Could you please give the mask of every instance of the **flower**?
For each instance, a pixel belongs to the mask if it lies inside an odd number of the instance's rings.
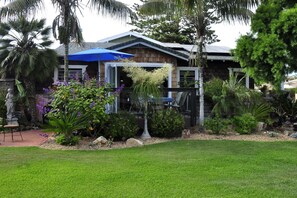
[[[96,103],[93,101],[92,102],[90,105],[90,108],[93,108],[94,107]]]

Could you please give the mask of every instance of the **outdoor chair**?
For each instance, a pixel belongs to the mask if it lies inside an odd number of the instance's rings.
[[[172,104],[167,105],[171,108],[173,108],[180,112],[183,112],[185,108],[186,102],[189,92],[177,92],[175,100],[172,103]]]

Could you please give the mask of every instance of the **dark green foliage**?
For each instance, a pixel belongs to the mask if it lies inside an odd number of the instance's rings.
[[[132,30],[143,34],[153,39],[163,42],[178,43],[191,44],[195,41],[195,33],[193,25],[191,24],[185,19],[168,15],[160,17],[148,17],[140,14],[138,19],[134,19],[130,24],[135,26],[136,28]]]
[[[89,132],[93,135],[99,130],[98,126],[102,126],[108,118],[108,114],[105,113],[106,107],[107,104],[111,104],[114,100],[115,94],[109,94],[108,83],[104,86],[100,86],[97,84],[95,78],[87,81],[83,84],[72,81],[64,85],[59,85],[53,93],[54,100],[51,103],[51,110],[48,115],[50,117],[54,117],[58,118],[68,112],[79,112],[83,115],[88,115],[91,127]]]
[[[269,103],[263,98],[263,94],[255,91],[253,90],[249,90],[250,96],[248,100],[243,103],[245,104],[241,106],[240,111],[241,114],[249,113],[254,116],[257,121],[260,122],[270,123],[271,122],[270,115],[273,110],[273,109]]]
[[[255,117],[251,114],[249,113],[247,113],[240,116],[235,116],[233,120],[233,124],[236,132],[240,133],[241,134],[249,134],[255,131],[257,125],[257,121]]]
[[[109,119],[106,124],[103,134],[106,138],[113,138],[113,140],[125,140],[129,138],[134,137],[136,136],[139,129],[135,115],[131,114],[128,112],[119,112],[114,114],[110,114]]]
[[[240,113],[241,107],[245,105],[245,102],[249,100],[250,96],[250,93],[248,89],[240,83],[242,79],[238,80],[236,75],[231,75],[228,80],[223,81],[223,84],[220,91],[221,95],[216,94],[212,96],[213,101],[215,102],[215,107],[214,105],[213,112],[217,115],[227,117],[232,117],[239,114]]]
[[[229,124],[230,124],[230,120],[221,118],[222,117],[216,116],[215,117],[206,119],[205,121],[205,125],[206,129],[210,130],[214,133],[217,134],[221,134],[219,133],[223,132],[227,129]]]
[[[149,123],[150,123],[150,129],[152,136],[163,137],[180,137],[184,128],[185,122],[182,114],[172,109],[164,109],[166,110],[161,110],[154,113]]]
[[[222,89],[223,83],[224,81],[222,79],[214,77],[215,78],[213,78],[209,81],[204,84],[205,88],[205,97],[210,99],[212,100],[216,98],[217,98],[222,95]]]
[[[6,117],[6,113],[7,109],[6,111],[5,98],[5,92],[0,90],[0,118],[2,118],[0,121],[0,125],[4,125]]]
[[[268,1],[266,0],[259,6],[255,14],[252,18],[251,26],[252,32],[239,38],[236,48],[234,51],[235,56],[247,73],[256,80],[257,83],[270,82],[276,86],[276,90],[280,88],[280,83],[285,80],[285,75],[290,72],[295,71],[297,68],[296,60],[297,56],[296,50],[297,36],[296,29],[297,25],[297,9],[294,2],[293,4],[291,0],[272,0]]]
[[[287,121],[296,122],[297,120],[297,102],[290,96],[289,92],[285,91],[279,91],[271,93],[272,100],[270,101],[273,111],[273,115],[272,115],[274,123],[274,125],[279,126],[283,124],[283,122]]]
[[[80,137],[78,136],[69,136],[69,137],[63,134],[61,134],[57,136],[55,140],[56,142],[57,143],[61,145],[72,146],[78,144],[78,143],[80,139]]]
[[[64,135],[64,138],[61,137],[62,138],[61,143],[63,139],[67,142],[71,141],[73,136],[73,133],[80,129],[83,129],[88,127],[90,118],[88,114],[81,115],[79,112],[74,112],[70,113],[64,112],[64,114],[62,114],[58,117],[53,116],[49,118],[49,125],[47,129],[49,131],[53,131],[58,134],[63,135]]]

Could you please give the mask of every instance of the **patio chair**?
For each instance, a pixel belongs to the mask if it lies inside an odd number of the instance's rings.
[[[189,92],[178,92],[175,99],[170,106],[171,107],[179,111],[179,112],[183,112],[183,111],[185,107],[186,102]]]

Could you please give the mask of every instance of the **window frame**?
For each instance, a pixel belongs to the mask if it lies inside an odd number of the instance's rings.
[[[245,74],[245,86],[248,88],[250,88],[250,78],[248,74],[244,72],[242,68],[228,68],[229,72],[229,75],[233,74],[235,72],[241,73]]]
[[[86,69],[88,65],[69,65],[68,67],[69,71],[71,69],[81,69],[82,73],[82,80],[84,76],[83,74],[86,72]],[[54,82],[57,82],[59,80],[58,77],[59,69],[65,69],[65,66],[63,65],[59,65],[58,68],[55,69],[54,74]]]

